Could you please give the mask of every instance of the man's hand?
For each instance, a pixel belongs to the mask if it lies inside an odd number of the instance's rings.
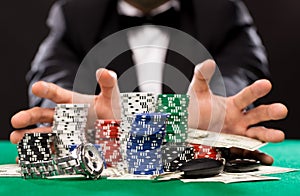
[[[253,102],[269,93],[271,89],[271,83],[267,80],[258,80],[235,95],[227,98],[214,95],[211,91],[208,85],[215,69],[215,62],[211,60],[207,60],[201,64],[196,66],[194,76],[189,89],[188,94],[190,95],[189,116],[189,126],[194,128],[205,129],[213,131],[220,131],[227,133],[236,134],[258,139],[267,142],[279,142],[284,140],[284,133],[280,130],[273,129],[255,125],[261,122],[272,120],[278,120],[286,117],[288,110],[283,104],[277,103],[266,105],[261,105],[245,112],[245,108],[253,103]],[[273,160],[272,158],[262,153],[255,152],[251,155],[255,154],[264,164],[272,164]]]
[[[73,92],[62,88],[54,84],[41,81],[36,83],[32,87],[32,92],[37,96],[43,98],[48,99],[58,104],[63,103],[89,103],[90,107],[89,116],[91,126],[96,118],[106,118],[116,119],[120,117],[119,113],[120,109],[118,99],[119,92],[117,84],[117,78],[115,73],[111,71],[104,69],[99,69],[96,74],[97,80],[99,84],[102,92],[98,95],[86,95]],[[27,110],[21,111],[14,115],[11,119],[11,123],[13,127],[21,130],[16,130],[11,133],[10,137],[11,143],[18,143],[22,138],[25,133],[42,132],[51,132],[51,127],[41,127],[30,129],[26,129],[26,127],[40,123],[53,123],[54,109],[52,108],[47,108],[35,107]]]

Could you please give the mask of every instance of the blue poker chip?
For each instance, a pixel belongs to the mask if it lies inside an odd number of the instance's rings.
[[[156,147],[157,146],[161,146],[163,139],[158,139],[147,141],[140,139],[136,139],[128,138],[127,142],[127,146],[152,146]]]
[[[133,171],[133,174],[136,175],[157,175],[162,173],[165,171],[162,169],[158,170],[154,169],[155,170],[141,171]]]
[[[140,151],[131,149],[127,149],[126,154],[126,155],[131,156],[147,157],[158,157],[162,155],[162,150],[161,152],[160,148],[156,148],[158,149],[150,150]]]
[[[128,149],[126,153],[131,154],[139,154],[141,156],[146,156],[154,154],[154,155],[161,154],[162,152],[161,148],[156,148],[158,149],[150,150],[140,151],[134,150],[130,150]]]
[[[134,122],[136,123],[132,123],[131,126],[132,128],[147,129],[164,129],[166,127],[165,123],[147,123],[147,124],[140,122],[138,123]]]
[[[163,172],[163,157],[161,149],[166,133],[166,121],[170,114],[164,113],[156,113],[142,113],[136,114],[134,119],[130,126],[128,134],[126,137],[126,145],[125,160],[127,164],[127,168],[129,172],[138,175],[150,175],[159,174]]]
[[[127,144],[127,149],[134,150],[142,151],[149,150],[153,150],[161,147],[158,145],[143,145],[129,144],[128,146]]]
[[[165,138],[165,135],[161,134],[157,134],[156,136],[158,137],[143,136],[143,137],[135,135],[135,136],[130,135],[127,137],[127,141],[135,142],[137,143],[141,142],[148,143],[156,143]]]
[[[154,129],[148,128],[141,128],[131,127],[130,131],[129,131],[131,135],[135,135],[146,136],[157,134],[162,134],[166,132],[166,131],[165,127],[159,128],[152,128]]]
[[[127,158],[126,160],[129,167],[129,168],[132,167],[158,167],[162,165],[163,165],[164,161],[163,163],[162,159],[153,159],[149,160],[141,159],[133,159]]]
[[[128,138],[133,141],[138,140],[142,140],[146,142],[146,141],[150,141],[159,139],[163,139],[165,137],[166,133],[164,132],[161,132],[157,133],[149,135],[139,135],[134,133],[130,133]]]
[[[163,139],[159,139],[150,141],[140,140],[134,140],[128,139],[127,142],[127,146],[131,147],[134,146],[145,146],[145,147],[149,146],[153,147],[160,146],[162,145],[164,140]]]
[[[155,128],[157,127],[149,128],[135,127],[131,127],[130,133],[131,132],[132,134],[143,135],[152,135],[157,133],[161,133],[165,132],[165,128],[164,127],[158,128],[160,127]]]
[[[130,167],[132,166],[127,167],[129,168],[129,171],[142,171],[157,170],[161,170],[163,168],[163,164],[161,164],[157,166],[149,165],[134,166]]]
[[[134,122],[142,121],[147,124],[147,123],[152,122],[162,122],[166,121],[169,116],[169,114],[168,113],[154,112],[152,113],[143,113],[135,114],[135,120]]]
[[[144,145],[137,145],[133,144],[131,145],[127,145],[127,149],[141,151],[149,150],[153,150],[161,147],[159,146]]]
[[[146,160],[141,158],[139,159],[134,158],[136,157],[131,158],[129,156],[126,160],[129,167],[137,167],[141,166],[146,167],[158,167],[164,163],[162,159],[163,158],[155,158],[148,160],[147,158]]]
[[[155,139],[156,138],[164,138],[166,134],[166,132],[165,131],[149,132],[144,132],[134,131],[130,131],[132,132],[128,132],[128,136],[130,137],[130,136],[134,138],[139,138],[146,137]]]
[[[129,159],[133,161],[141,160],[148,161],[155,161],[159,160],[164,156],[161,154],[155,155],[141,156],[137,154],[134,155],[134,154],[131,155],[127,154],[127,158],[129,161]]]
[[[164,168],[163,164],[162,166],[158,167],[132,167],[128,169],[132,173],[135,171],[146,172],[150,170],[153,170],[151,171],[156,170],[157,171],[158,169],[158,171]]]

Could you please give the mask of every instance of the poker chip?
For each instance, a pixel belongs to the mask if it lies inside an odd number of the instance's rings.
[[[163,145],[162,148],[162,155],[163,155],[162,159],[164,167],[164,171],[166,172],[170,172],[177,171],[178,169],[182,164],[194,159],[194,148],[192,147],[187,147],[185,143],[171,143],[173,144]]]
[[[120,150],[119,133],[120,135],[120,125],[121,121],[119,120],[101,119],[97,119],[95,122],[94,143],[100,145],[101,149],[104,155],[105,162],[108,167],[115,167],[119,164],[118,163],[122,161],[122,158]]]
[[[17,146],[18,156],[20,162],[36,162],[47,161],[51,159],[53,152],[51,146],[52,145],[54,140],[55,134],[51,133],[25,133],[22,139],[18,142]]]
[[[122,158],[125,161],[126,159],[127,142],[128,142],[130,136],[129,133],[131,130],[134,119],[135,121],[136,115],[139,115],[136,120],[140,119],[138,118],[147,119],[142,115],[149,113],[155,112],[156,100],[156,94],[152,93],[145,92],[145,93],[141,92],[137,93],[133,92],[128,92],[130,93],[121,93],[120,95],[121,111],[120,136],[119,140],[120,142],[120,150]],[[122,165],[126,167],[126,161]]]
[[[165,133],[165,123],[169,115],[164,113],[156,113],[154,112],[145,114],[143,113],[134,115],[136,116],[131,126],[131,129],[128,134],[126,146],[126,152],[127,172],[137,175],[153,175],[162,173],[164,171],[163,168],[162,155],[161,146],[162,146]]]
[[[169,113],[168,121],[166,123],[166,136],[164,142],[179,143],[185,142],[187,138],[188,122],[188,111],[189,99],[189,95],[183,94],[159,94],[157,98],[156,111],[157,112]]]
[[[190,161],[195,159],[204,158],[219,160],[222,154],[218,148],[196,144],[192,144],[186,143],[188,126],[188,114],[189,96],[185,94],[161,94],[157,95],[153,93],[121,93],[121,119],[97,119],[94,123],[94,127],[87,129],[88,104],[59,104],[55,107],[52,126],[53,133],[49,134],[25,134],[23,139],[18,144],[18,152],[19,160],[27,163],[45,161],[51,160],[54,152],[56,157],[65,157],[71,155],[75,148],[80,144],[86,142],[94,144],[105,162],[105,167],[113,167],[122,172],[124,171],[136,175],[156,175],[166,172],[178,171],[183,166]]]
[[[217,160],[220,160],[222,157],[222,152],[218,148],[204,145],[199,144],[195,144],[189,143],[188,145],[193,147],[194,149],[195,159],[205,158],[209,158]]]
[[[86,142],[85,135],[86,137],[85,130],[86,128],[89,104],[57,104],[55,108],[54,118],[52,126],[52,131],[56,134],[55,141],[54,145],[57,158],[58,157],[62,157],[70,155],[70,146]]]

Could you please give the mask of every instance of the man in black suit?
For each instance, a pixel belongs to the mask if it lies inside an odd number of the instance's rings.
[[[208,50],[217,64],[222,74],[228,96],[234,95],[243,88],[252,83],[258,79],[269,78],[269,72],[265,50],[255,29],[252,19],[244,5],[241,1],[219,0],[183,0],[179,1],[153,0],[140,1],[128,0],[124,1],[112,0],[88,0],[86,1],[76,0],[70,1],[59,1],[53,6],[48,19],[48,24],[50,28],[50,33],[41,46],[36,56],[31,69],[27,76],[30,88],[37,81],[42,80],[54,83],[66,89],[72,89],[75,76],[77,70],[84,57],[97,43],[113,33],[128,27],[139,25],[133,22],[129,22],[124,19],[124,15],[142,16],[138,12],[129,9],[140,9],[150,20],[156,16],[151,13],[152,8],[161,6],[169,2],[169,7],[175,9],[174,13],[160,17],[154,24],[157,24],[171,27],[187,33],[195,38]],[[192,80],[194,64],[187,59],[171,51],[167,51],[165,62],[178,69],[190,80]],[[131,55],[131,51],[126,51],[115,59],[108,65],[102,65],[116,72],[119,77],[129,68],[135,64],[132,60]],[[46,100],[37,98],[29,91],[30,106],[47,106],[52,105]],[[199,51],[198,63],[202,62]],[[165,92],[170,92],[172,89],[164,88]],[[170,45],[178,40],[170,40]],[[126,1],[128,5],[124,4]]]
[[[16,128],[21,128],[38,123],[46,122],[51,123],[53,119],[53,110],[45,107],[53,107],[55,103],[71,103],[74,95],[71,91],[78,67],[85,56],[97,43],[113,33],[126,28],[143,24],[140,19],[145,18],[147,23],[168,26],[188,33],[204,45],[215,60],[223,76],[228,98],[213,95],[207,84],[212,79],[216,64],[210,60],[196,66],[187,59],[171,51],[166,51],[166,62],[182,72],[191,82],[188,93],[191,94],[192,103],[198,102],[202,112],[191,126],[207,130],[211,121],[211,114],[220,109],[226,110],[224,125],[220,129],[225,132],[243,135],[271,142],[278,142],[284,139],[283,131],[254,126],[258,123],[269,120],[276,120],[284,118],[288,112],[283,104],[275,104],[259,106],[247,111],[243,110],[271,90],[270,81],[257,79],[267,78],[269,73],[264,48],[255,30],[252,20],[243,3],[237,0],[126,0],[122,1],[112,0],[73,0],[71,1],[58,1],[53,7],[48,20],[50,28],[50,34],[42,44],[30,70],[27,76],[31,88],[29,92],[30,106],[40,106],[16,114],[12,119],[12,125]],[[138,59],[136,51],[126,51],[104,67],[109,69],[99,69],[96,74],[101,91],[97,96],[90,96],[74,93],[84,102],[90,102],[98,118],[113,118],[112,100],[119,91],[116,76],[120,77],[125,71],[136,64]],[[14,131],[11,135],[11,142],[16,143],[26,131],[49,131],[50,127],[39,127],[31,130]],[[273,162],[272,158],[257,152],[254,155],[268,165]],[[153,87],[164,94],[173,91],[169,86],[157,87]],[[136,90],[142,90],[141,82],[137,81]],[[167,45],[177,41],[170,36]],[[127,16],[138,17],[133,20]],[[206,59],[199,58],[199,63]],[[47,82],[37,82],[42,80]],[[207,104],[213,101],[213,104]]]

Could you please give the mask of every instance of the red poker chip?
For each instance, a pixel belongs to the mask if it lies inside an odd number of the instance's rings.
[[[104,134],[119,134],[119,132],[118,131],[105,130],[101,131],[95,132],[95,135],[101,134],[99,135]]]
[[[118,139],[118,135],[99,135],[94,138],[96,139]]]
[[[95,124],[99,124],[103,125],[112,124],[113,125],[122,123],[121,122],[121,120],[115,119],[97,119],[95,122]]]
[[[120,127],[118,126],[106,126],[98,125],[100,126],[95,126],[95,129],[98,130],[115,130],[119,131]]]
[[[120,134],[116,132],[98,132],[100,133],[96,133],[95,136],[96,137],[97,137],[100,136],[98,137],[105,136],[117,136]]]
[[[221,152],[219,152],[217,148],[209,146],[198,144],[188,144],[194,148],[194,158],[196,159],[203,158],[220,159],[221,157]]]

